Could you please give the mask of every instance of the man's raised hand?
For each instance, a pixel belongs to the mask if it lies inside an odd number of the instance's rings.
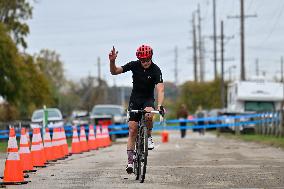
[[[118,52],[117,50],[116,52],[114,45],[110,53],[109,54],[109,58],[110,62],[115,62]]]

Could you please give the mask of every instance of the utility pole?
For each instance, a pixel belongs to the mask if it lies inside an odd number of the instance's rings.
[[[245,26],[244,19],[246,18],[253,17],[257,17],[257,15],[256,14],[252,15],[245,15],[244,10],[244,0],[240,0],[240,16],[229,16],[226,18],[240,18],[240,58],[240,72],[241,70],[240,78],[242,81],[246,80],[245,73]]]
[[[217,73],[218,75],[217,70],[217,47],[216,32],[216,0],[213,0],[213,43],[214,59],[214,78],[216,81],[217,77]]]
[[[281,82],[284,82],[283,75],[283,65],[284,63],[283,56],[281,56]],[[284,89],[283,88],[283,90],[284,90]],[[283,92],[283,94],[284,94],[284,93]]]
[[[223,109],[225,106],[225,93],[224,95],[225,90],[223,89],[225,89],[224,84],[224,35],[223,20],[221,22],[221,105]]]
[[[256,76],[259,76],[259,61],[257,57],[255,62],[256,66]]]
[[[245,38],[244,31],[244,0],[240,0],[240,14],[241,12],[240,20],[240,24],[241,32],[240,30],[241,40],[241,80],[246,80],[245,77],[245,41],[244,36]]]
[[[97,60],[98,72],[98,76],[99,88],[101,85],[101,67],[100,62],[100,58],[99,56]]]
[[[124,107],[126,105],[125,100],[125,87],[123,86],[120,87],[121,91],[121,105]]]
[[[284,136],[284,126],[283,121],[284,117],[283,113],[284,114],[283,110],[284,106],[284,85],[283,70],[283,65],[284,63],[283,56],[281,56],[281,79],[283,83],[282,88],[283,86],[283,97],[281,109],[280,114],[280,136]]]
[[[174,74],[175,80],[175,84],[178,85],[178,50],[177,45],[174,50],[175,56],[175,61],[174,59],[175,65]]]
[[[199,52],[199,61],[200,71],[199,69],[200,73],[200,82],[203,82],[204,80],[204,69],[203,54],[202,36],[201,27],[201,17],[200,8],[200,4],[198,4],[198,11],[197,9],[198,17],[198,34],[199,42],[198,40],[199,44],[198,46]]]
[[[194,74],[194,81],[196,82],[198,81],[197,74],[197,48],[196,33],[195,18],[195,13],[193,13],[192,16],[192,20],[193,36],[193,62],[194,70],[193,68]]]

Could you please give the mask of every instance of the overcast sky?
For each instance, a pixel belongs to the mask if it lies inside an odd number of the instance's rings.
[[[213,0],[122,0],[106,0],[102,1],[88,0],[38,0],[36,4],[33,3],[33,19],[29,20],[30,32],[28,39],[28,52],[32,54],[37,53],[44,48],[54,50],[61,55],[61,59],[64,63],[65,73],[68,79],[77,80],[90,74],[97,77],[97,58],[101,57],[102,69],[102,75],[109,85],[113,85],[114,81],[119,85],[131,85],[131,72],[117,76],[112,76],[109,71],[108,53],[114,44],[119,52],[116,65],[122,65],[136,58],[135,53],[138,46],[144,43],[151,45],[154,50],[154,62],[160,66],[165,81],[174,81],[174,47],[178,46],[178,67],[179,73],[178,77],[179,83],[193,79],[192,48],[192,28],[191,24],[192,14],[197,8],[198,3],[200,4],[202,20],[202,33],[205,42],[206,72],[205,80],[213,79],[213,43],[210,37],[213,33],[212,6]],[[280,76],[280,57],[284,55],[284,0],[245,0],[245,14],[257,14],[257,18],[247,18],[245,27],[246,39],[246,68],[248,76],[255,75],[255,59],[259,59],[260,72],[265,72],[267,78],[272,78],[276,75]],[[235,37],[226,41],[225,52],[225,58],[231,58],[235,60],[226,62],[225,71],[234,64],[238,67],[233,72],[232,77],[239,78],[240,52],[240,24],[239,19],[228,19],[227,16],[240,15],[240,0],[216,0],[217,6],[217,32],[220,33],[220,21],[224,19],[225,35]]]

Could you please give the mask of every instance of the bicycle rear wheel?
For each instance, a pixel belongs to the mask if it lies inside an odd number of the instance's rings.
[[[143,128],[142,126],[141,132],[141,136],[140,134],[141,138],[141,143],[140,148],[141,146],[141,150],[140,159],[139,157],[141,164],[140,162],[141,168],[140,177],[139,179],[141,183],[143,183],[145,179],[147,163],[148,149],[148,139],[147,128],[145,125]]]

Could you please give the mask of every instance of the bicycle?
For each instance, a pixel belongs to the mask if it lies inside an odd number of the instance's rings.
[[[134,168],[134,173],[136,176],[136,180],[140,180],[140,183],[143,183],[145,179],[147,163],[148,149],[148,138],[147,127],[145,121],[145,114],[148,113],[158,114],[162,115],[163,118],[164,114],[162,111],[158,111],[156,110],[148,112],[144,110],[130,110],[130,112],[138,113],[142,114],[140,121],[138,123],[138,131],[135,143],[134,156],[133,160]]]

